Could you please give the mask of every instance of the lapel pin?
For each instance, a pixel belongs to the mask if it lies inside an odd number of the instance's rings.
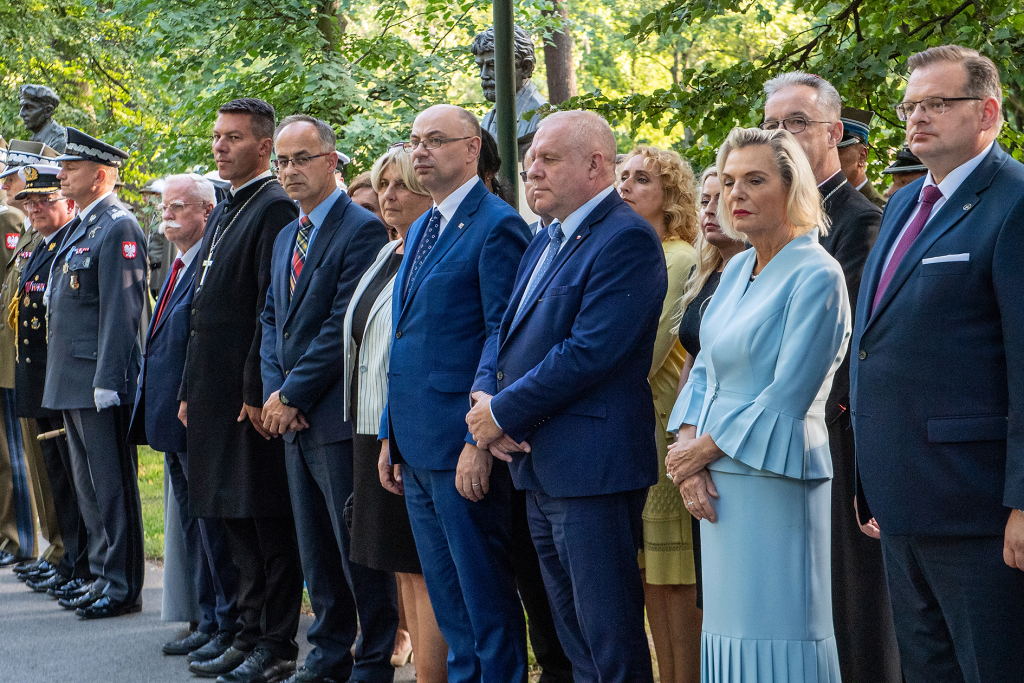
[[[464,223],[459,222],[461,223],[458,226],[459,229],[462,229],[464,227]]]
[[[576,237],[577,240],[580,240],[582,236],[578,235]]]
[[[963,210],[966,211],[970,209],[972,205],[973,204],[968,203],[963,206]]]

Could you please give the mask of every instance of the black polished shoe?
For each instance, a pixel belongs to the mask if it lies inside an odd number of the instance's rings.
[[[215,678],[233,671],[246,661],[247,653],[230,646],[224,653],[214,659],[203,661],[194,661],[189,666],[189,671],[200,677]]]
[[[278,659],[268,650],[259,646],[251,652],[242,664],[232,671],[217,678],[217,683],[281,683],[295,673],[297,663],[293,660]]]
[[[234,633],[222,630],[216,633],[206,644],[199,648],[190,652],[187,658],[189,662],[206,662],[217,658],[224,654],[231,646],[234,639]]]
[[[26,582],[27,587],[38,593],[46,593],[51,589],[57,589],[67,584],[71,580],[55,572],[49,578],[41,580],[28,579]]]
[[[55,567],[45,559],[40,558],[35,561],[25,564],[17,565],[13,568],[13,572],[18,575],[24,575],[32,573],[37,573],[43,571],[47,571]]]
[[[178,640],[166,643],[162,646],[162,650],[165,655],[186,655],[200,648],[208,643],[211,639],[210,634],[197,631],[193,631],[183,638]]]
[[[322,676],[303,666],[298,669],[295,674],[286,680],[285,683],[341,683],[338,679]]]
[[[16,556],[5,550],[0,550],[0,567],[4,567],[11,566],[26,562],[30,562],[34,558],[28,557],[22,557]]]
[[[58,604],[64,608],[70,610],[75,610],[89,606],[103,597],[103,593],[90,591],[75,598],[62,598],[58,600]]]
[[[46,592],[51,596],[57,599],[65,598],[72,600],[88,593],[92,585],[92,579],[74,578],[59,588],[50,589]]]
[[[18,578],[23,581],[32,581],[37,583],[49,579],[56,575],[56,569],[53,568],[45,571],[30,572],[32,573],[18,575]]]
[[[108,595],[104,595],[97,600],[86,606],[76,609],[76,614],[80,617],[87,620],[116,617],[141,612],[142,610],[142,603],[141,599],[132,602],[116,599]]]

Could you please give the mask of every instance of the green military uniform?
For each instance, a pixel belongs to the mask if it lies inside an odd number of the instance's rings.
[[[879,193],[870,180],[867,180],[859,189],[862,195],[863,195],[873,203],[881,208],[885,208],[886,201],[883,196]]]

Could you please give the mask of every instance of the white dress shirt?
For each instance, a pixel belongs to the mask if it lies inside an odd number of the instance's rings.
[[[471,179],[467,181],[444,199],[440,204],[434,204],[434,207],[440,212],[441,216],[438,233],[438,239],[443,232],[446,226],[455,214],[462,202],[473,188],[477,182],[482,182],[479,177],[474,175]]]

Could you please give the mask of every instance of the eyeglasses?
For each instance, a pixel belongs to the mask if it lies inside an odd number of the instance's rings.
[[[65,200],[68,198],[60,197],[44,199],[25,199],[24,204],[27,208],[44,209],[53,204],[59,201]]]
[[[310,156],[298,157],[290,159],[286,158],[280,158],[272,160],[271,163],[275,170],[280,170],[286,168],[290,165],[297,169],[301,169],[307,167],[312,160],[320,157],[329,156],[331,152]]]
[[[953,98],[937,97],[930,97],[916,102],[903,102],[895,106],[897,115],[900,121],[907,121],[915,112],[920,107],[923,115],[927,116],[932,114],[939,115],[943,115],[951,103],[962,101],[979,101],[983,98],[975,97],[957,97]]]
[[[187,203],[179,201],[175,201],[168,204],[161,203],[156,206],[158,212],[162,213],[169,209],[172,213],[176,213],[188,206],[194,206],[205,205],[205,202],[195,202]]]
[[[414,151],[422,144],[425,150],[429,150],[436,149],[450,142],[466,140],[476,136],[465,136],[454,138],[432,137],[420,140],[411,140],[407,142],[400,142],[390,145],[389,150],[394,149],[401,148],[410,154]]]
[[[528,171],[520,171],[519,175],[524,183],[528,181]]]
[[[781,128],[793,134],[798,134],[803,132],[806,128],[808,124],[815,123],[831,124],[833,122],[825,121],[816,121],[807,119],[803,117],[790,117],[780,120],[768,120],[762,123],[759,127],[764,130],[776,130]]]

